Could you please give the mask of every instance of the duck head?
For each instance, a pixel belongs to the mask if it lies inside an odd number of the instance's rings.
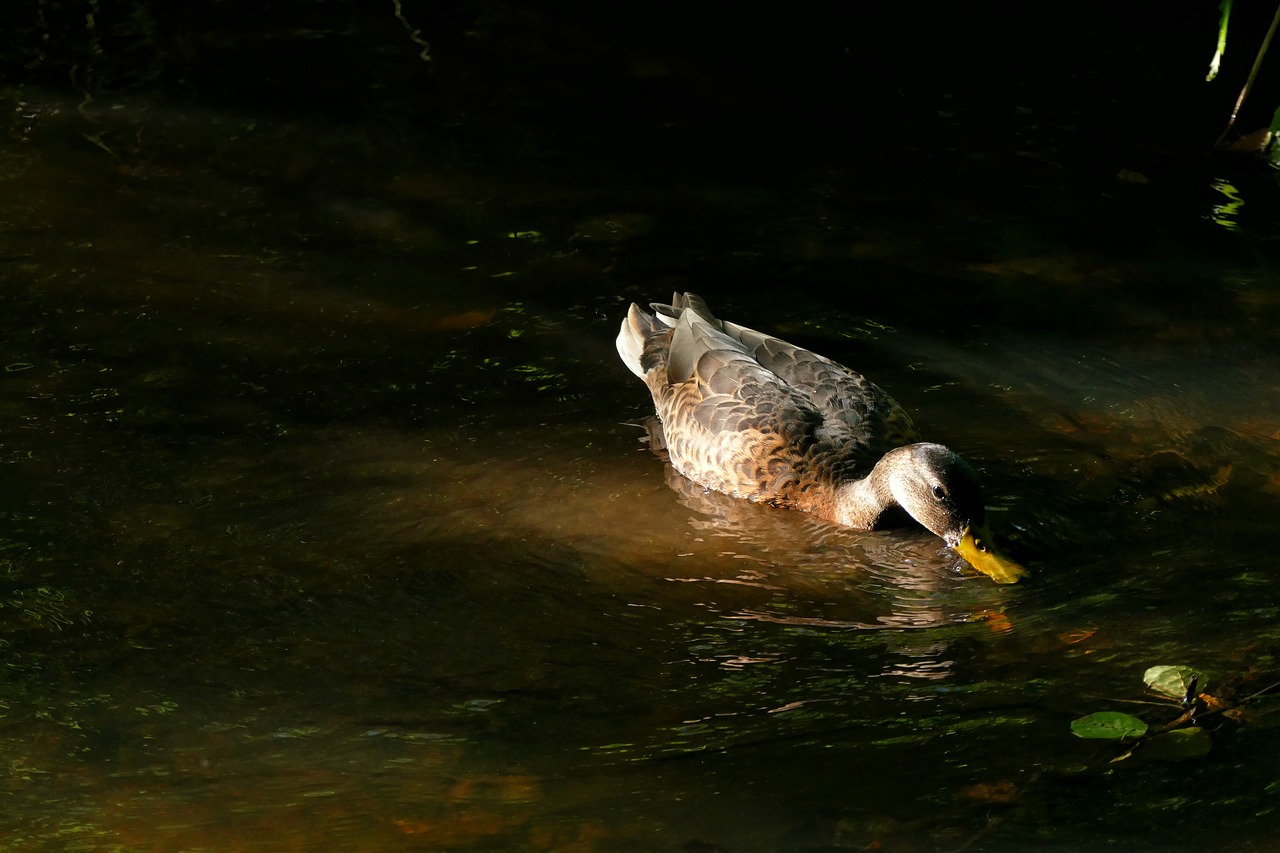
[[[874,497],[876,517],[895,503],[916,521],[942,539],[974,568],[1001,583],[1013,583],[1028,574],[1027,569],[997,554],[985,522],[985,515],[978,478],[971,466],[950,449],[938,444],[920,443],[897,448],[888,452],[858,489],[851,490],[846,494],[852,500],[866,500],[870,494]],[[874,522],[862,526],[873,527]]]

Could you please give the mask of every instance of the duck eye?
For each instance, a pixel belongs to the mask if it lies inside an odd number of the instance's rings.
[[[934,485],[932,491],[933,495],[937,500],[941,501],[946,498],[946,491],[941,485]]]

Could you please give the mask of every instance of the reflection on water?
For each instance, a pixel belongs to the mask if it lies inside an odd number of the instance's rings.
[[[1107,774],[1105,754],[1070,738],[1067,722],[1095,698],[1122,694],[1147,664],[1187,661],[1218,671],[1244,665],[1254,643],[1276,641],[1273,504],[1280,489],[1280,417],[1268,288],[1234,273],[1212,318],[1176,312],[1135,286],[1088,336],[1056,331],[1010,293],[1027,284],[1028,266],[968,268],[895,248],[920,225],[880,218],[853,254],[837,239],[852,213],[780,198],[729,217],[743,193],[705,186],[672,202],[648,186],[570,192],[528,184],[506,200],[492,181],[412,160],[361,198],[338,174],[299,186],[279,143],[299,140],[281,128],[228,148],[245,161],[178,171],[167,146],[139,150],[126,170],[76,148],[8,160],[3,208],[0,433],[0,601],[8,845],[36,849],[507,849],[599,851],[673,849],[1003,849],[1064,844],[1057,829],[1070,824],[1092,845],[1197,840],[1230,823],[1246,840],[1267,838],[1268,730],[1221,737],[1188,791],[1182,767]],[[761,317],[864,369],[908,407],[928,434],[961,449],[983,470],[990,506],[1011,551],[1037,570],[1031,583],[1007,588],[965,572],[933,536],[911,529],[863,534],[705,492],[672,474],[626,422],[646,415],[647,399],[612,354],[620,308],[661,279],[706,268],[697,240],[749,245],[782,217],[787,237],[755,254],[812,271],[813,287],[781,307],[772,281],[751,280],[714,300],[745,320]],[[952,288],[961,274],[977,300],[1005,305],[950,337],[897,300]],[[1094,298],[1096,285],[1040,268],[1034,281],[1051,297]],[[856,269],[878,301],[866,306],[825,277],[824,264]],[[671,228],[695,202],[723,214],[725,234]],[[1169,809],[1194,816],[1205,832],[1160,824]],[[278,167],[288,193],[252,177]],[[1117,261],[1111,283],[1142,271]]]

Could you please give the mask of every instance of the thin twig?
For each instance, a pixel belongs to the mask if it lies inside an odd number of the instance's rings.
[[[1257,76],[1264,57],[1269,48],[1270,44],[1280,22],[1280,3],[1278,3],[1271,23],[1263,42],[1259,49],[1248,77],[1240,92],[1239,96],[1226,126],[1214,144],[1215,149],[1220,147],[1227,135],[1232,129],[1242,107],[1243,103]]]
[[[430,44],[421,37],[421,30],[412,26],[404,14],[400,0],[392,0],[395,16],[408,34],[409,39],[421,48],[419,58],[425,62],[430,62],[432,58],[430,54]]]
[[[1235,707],[1238,707],[1254,699],[1280,687],[1280,680],[1263,689],[1252,694],[1239,702],[1235,703]]]

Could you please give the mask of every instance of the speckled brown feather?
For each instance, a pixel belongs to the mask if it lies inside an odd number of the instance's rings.
[[[821,356],[771,336],[715,319],[701,299],[691,294],[675,294],[671,305],[654,304],[653,316],[633,305],[628,318],[633,347],[643,342],[634,365],[619,338],[619,351],[650,388],[661,423],[672,465],[686,477],[706,487],[738,497],[808,511],[829,519],[835,519],[834,492],[836,485],[865,475],[886,451],[917,440],[910,418],[890,396],[859,374]]]

